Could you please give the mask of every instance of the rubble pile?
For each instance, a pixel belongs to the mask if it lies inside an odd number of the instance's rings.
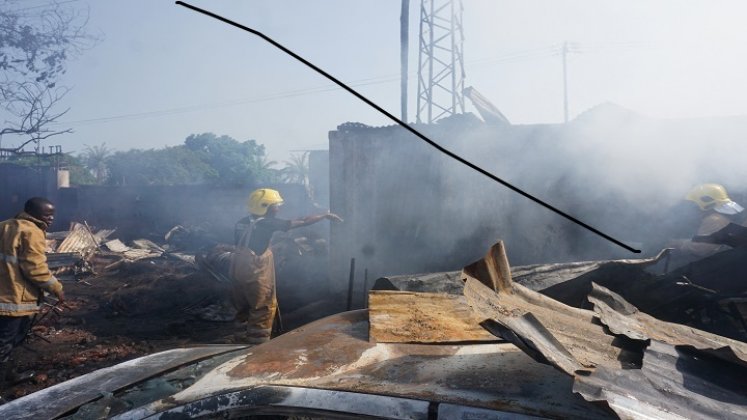
[[[236,331],[226,285],[216,282],[214,278],[197,267],[194,254],[182,252],[175,245],[165,242],[160,245],[148,239],[136,239],[125,244],[117,238],[115,229],[96,229],[84,223],[72,223],[69,230],[47,233],[47,257],[50,268],[63,284],[67,295],[66,307],[58,308],[46,303],[36,318],[29,337],[21,349],[17,349],[12,356],[16,370],[27,373],[23,378],[0,392],[0,396],[7,401],[104,367],[161,350],[191,344],[232,342]]]
[[[744,418],[747,414],[747,399],[741,379],[747,371],[747,348],[742,307],[747,286],[744,280],[744,247],[740,246],[668,272],[655,274],[647,270],[666,260],[668,251],[650,259],[605,261],[510,268],[503,243],[499,242],[491,248],[485,258],[466,267],[459,273],[423,276],[403,276],[379,281],[370,295],[370,340],[379,343],[452,343],[489,341],[485,331],[493,335],[492,339],[512,343],[537,362],[550,365],[573,379],[572,391],[590,402],[601,402],[621,418]],[[735,311],[723,310],[730,304],[734,305]],[[579,302],[582,294],[586,303]]]
[[[30,377],[1,391],[0,396],[7,401],[104,367],[162,350],[206,343],[234,343],[239,341],[243,327],[234,321],[236,311],[231,304],[230,283],[198,263],[201,256],[218,243],[204,228],[176,226],[159,239],[155,237],[124,240],[126,232],[119,236],[116,229],[98,229],[83,222],[72,223],[67,231],[47,232],[47,256],[49,266],[64,286],[67,295],[66,306],[61,309],[46,304],[36,319],[28,340],[13,356],[15,369],[31,373]],[[314,237],[283,235],[274,244],[278,277],[279,300],[292,309],[282,314],[285,331],[338,310],[337,306],[328,302],[323,288],[313,289],[294,287],[302,279],[312,282],[326,281],[326,242]]]

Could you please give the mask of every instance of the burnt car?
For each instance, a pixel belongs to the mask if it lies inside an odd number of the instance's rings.
[[[403,419],[591,418],[615,418],[614,413],[603,405],[586,401],[572,390],[572,379],[549,366],[536,362],[512,344],[504,342],[447,345],[374,343],[369,340],[368,310],[359,310],[334,315],[307,325],[257,347],[209,346],[170,350],[136,359],[73,379],[0,406],[0,416],[13,419],[66,418],[168,419],[181,418],[380,418]]]

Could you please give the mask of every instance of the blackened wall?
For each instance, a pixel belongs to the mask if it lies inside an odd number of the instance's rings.
[[[13,216],[23,209],[23,206],[26,200],[32,197],[39,196],[48,198],[54,202],[58,202],[57,177],[57,173],[55,169],[50,167],[28,167],[5,163],[0,164],[0,220],[4,220]]]

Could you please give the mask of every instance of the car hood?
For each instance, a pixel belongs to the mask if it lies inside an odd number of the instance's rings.
[[[127,418],[140,418],[211,396],[254,387],[278,385],[352,392],[464,405],[489,409],[553,417],[594,418],[606,417],[610,413],[572,393],[572,379],[549,366],[537,363],[510,343],[447,345],[400,344],[373,343],[368,340],[368,311],[362,310],[334,315],[287,333],[265,344],[252,348],[209,372],[190,387],[174,395],[127,413]]]

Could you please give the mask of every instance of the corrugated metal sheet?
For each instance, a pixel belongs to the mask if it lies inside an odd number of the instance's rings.
[[[74,223],[69,233],[56,250],[58,253],[77,252],[83,255],[86,255],[94,250],[98,249],[98,245],[91,231],[84,225],[78,223]]]
[[[690,419],[743,419],[747,413],[747,399],[744,382],[745,370],[730,363],[717,360],[703,360],[702,354],[653,340],[646,348],[641,369],[618,370],[599,368],[588,376],[576,375],[573,390],[589,401],[605,401],[621,418]]]
[[[472,306],[486,321],[483,325],[501,337],[514,343],[536,360],[553,365],[574,378],[574,390],[590,401],[605,401],[622,418],[745,418],[747,414],[747,395],[742,379],[747,371],[744,358],[747,353],[747,344],[685,326],[664,322],[642,313],[619,296],[597,285],[591,298],[596,311],[583,310],[565,305],[511,281],[502,243],[492,248],[485,259],[465,268],[465,295]],[[490,290],[495,284],[497,291]]]
[[[732,362],[739,363],[747,366],[747,344],[742,342],[678,324],[662,321],[642,312],[615,293],[601,286],[593,284],[593,291],[588,297],[589,301],[594,304],[594,311],[597,317],[613,334],[620,335],[639,340],[654,340],[678,346],[689,346],[727,359]]]
[[[652,258],[573,262],[550,264],[540,264],[512,267],[511,271],[513,282],[527,287],[532,290],[539,291],[565,284],[571,280],[583,278],[583,282],[588,283],[592,281],[610,281],[610,277],[623,278],[628,282],[642,275],[651,277],[642,270],[656,264],[667,256],[668,251],[664,250],[656,256]],[[398,290],[403,291],[448,293],[462,295],[464,283],[461,271],[403,275],[382,277],[376,280],[373,290]],[[585,300],[586,292],[582,295]]]

